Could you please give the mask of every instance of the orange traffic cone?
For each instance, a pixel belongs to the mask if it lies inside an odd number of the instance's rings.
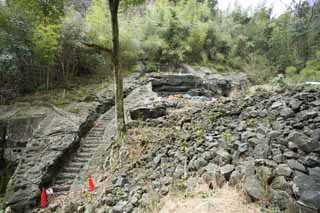
[[[48,206],[47,200],[46,191],[45,187],[42,187],[41,198],[40,199],[40,203],[39,207],[42,208],[44,208]]]
[[[87,179],[88,179],[89,191],[94,191],[95,187],[95,186],[92,179],[91,175],[89,175]]]

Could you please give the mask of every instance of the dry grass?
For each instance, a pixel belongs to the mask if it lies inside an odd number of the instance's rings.
[[[162,207],[159,212],[162,213],[256,213],[260,212],[258,206],[252,203],[248,204],[245,199],[243,195],[235,189],[225,185],[222,189],[217,189],[216,191],[212,191],[204,184],[202,184],[197,186],[195,190],[191,192],[189,192],[189,196],[177,196],[176,194],[172,194],[166,197],[162,202]]]

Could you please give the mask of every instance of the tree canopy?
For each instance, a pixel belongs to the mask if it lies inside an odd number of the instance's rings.
[[[251,11],[237,7],[230,11],[219,11],[216,0],[163,0],[153,1],[120,1],[119,8],[119,23],[120,61],[121,67],[125,70],[131,70],[138,61],[143,63],[148,71],[157,71],[160,65],[167,65],[178,66],[183,63],[209,66],[219,72],[238,71],[248,72],[253,83],[264,83],[270,81],[278,74],[285,74],[288,81],[297,82],[313,80],[320,80],[319,73],[320,33],[320,4],[318,0],[311,4],[306,1],[293,1],[288,7],[287,11],[278,17],[273,17],[271,13],[272,9],[263,4]],[[111,69],[112,61],[111,55],[100,49],[87,47],[84,43],[93,44],[106,48],[112,49],[112,38],[111,17],[109,13],[109,1],[103,0],[92,0],[85,11],[79,10],[71,1],[59,0],[53,1],[23,0],[7,0],[0,5],[0,82],[1,86],[0,90],[1,100],[9,100],[19,96],[37,91],[52,89],[59,87],[64,88],[73,87],[75,80],[82,76],[88,75],[93,76],[103,71],[104,76],[112,75]]]

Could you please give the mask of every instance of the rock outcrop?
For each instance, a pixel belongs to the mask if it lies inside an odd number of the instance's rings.
[[[78,143],[79,139],[79,128],[81,121],[78,117],[49,105],[31,105],[25,104],[24,106],[20,106],[1,109],[1,120],[6,123],[5,139],[4,144],[5,149],[4,158],[8,161],[18,162],[14,173],[7,186],[6,195],[5,199],[8,205],[16,212],[25,212],[29,208],[35,206],[40,193],[40,187],[47,184],[58,168],[58,165]]]
[[[209,97],[222,96],[229,96],[232,91],[236,90],[243,91],[247,88],[248,84],[248,79],[246,75],[242,73],[229,75],[223,75],[210,72],[212,71],[201,69],[195,69],[189,66],[185,65],[182,68],[184,72],[176,74],[171,73],[169,74],[152,74],[151,78],[152,87],[153,91],[158,93],[161,95],[167,95],[180,93],[184,94],[185,93],[191,94],[193,96],[205,96]]]

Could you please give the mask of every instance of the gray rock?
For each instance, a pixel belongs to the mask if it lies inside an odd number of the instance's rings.
[[[320,185],[315,182],[311,176],[305,175],[301,173],[295,177],[294,178],[294,186],[293,188],[295,193],[298,197],[300,202],[304,204],[306,206],[310,208],[316,209],[320,209]]]
[[[208,163],[206,160],[201,157],[200,157],[194,161],[194,165],[196,170],[198,170],[203,167],[207,165]]]
[[[261,182],[265,184],[268,184],[273,177],[272,169],[268,167],[264,166],[258,166],[260,167],[256,168],[256,175]]]
[[[244,153],[244,152],[248,151],[249,147],[248,143],[241,143],[238,148],[238,150],[240,153]]]
[[[213,160],[214,155],[215,154],[209,151],[208,151],[206,153],[205,151],[202,155],[202,158],[207,161],[211,160],[212,158]]]
[[[277,176],[279,177],[275,177],[272,182],[270,186],[271,188],[275,190],[279,190],[287,192],[290,195],[294,194],[293,193],[292,188],[289,182],[288,183],[284,176]]]
[[[318,114],[318,112],[309,110],[304,110],[306,111],[302,111],[297,114],[297,116],[296,116],[299,121],[301,121],[311,119],[317,116]]]
[[[218,166],[215,164],[211,163],[209,164],[205,167],[206,173],[207,176],[212,180],[213,180],[217,171],[219,171],[219,166]]]
[[[279,164],[275,170],[275,173],[280,176],[290,177],[292,174],[292,170],[288,165],[284,164],[280,164],[280,166]]]
[[[12,207],[7,207],[4,212],[5,213],[13,213],[12,209],[10,208]]]
[[[288,208],[288,204],[290,197],[287,193],[288,192],[276,190],[271,190],[271,203],[275,206],[276,206],[282,211],[283,211]]]
[[[226,163],[230,163],[232,158],[230,154],[226,151],[222,149],[220,149],[216,152],[217,156],[217,161],[219,164]]]
[[[220,168],[220,170],[221,174],[225,177],[226,181],[229,181],[231,174],[234,170],[235,169],[234,165],[228,164]]]
[[[223,186],[226,182],[225,176],[220,173],[222,172],[218,171],[215,173],[215,182],[217,187],[222,188]]]
[[[95,213],[96,211],[96,209],[94,205],[90,203],[88,203],[87,205],[86,203],[85,209],[85,213]]]
[[[317,129],[312,132],[311,139],[311,143],[315,146],[317,146],[315,150],[312,151],[318,152],[316,151],[320,151],[320,128],[318,129]]]
[[[320,167],[315,167],[317,168],[309,168],[308,171],[309,169],[309,174],[312,179],[318,184],[320,184]]]
[[[305,166],[313,168],[314,167],[320,167],[320,157],[314,153],[312,153],[308,154],[303,160],[303,163]]]
[[[52,212],[56,212],[59,207],[60,209],[60,204],[49,204],[48,209]]]
[[[294,131],[289,134],[288,139],[289,142],[292,142],[298,146],[298,148],[307,153],[311,152],[315,150],[319,147],[319,142],[313,141],[307,136],[304,134]]]
[[[232,186],[236,186],[237,185],[241,182],[243,175],[240,171],[236,170],[234,171],[233,171],[231,175],[229,180],[229,184]]]
[[[107,195],[107,196],[102,198],[102,204],[110,206],[114,206],[116,203],[117,202],[115,198],[111,195]]]
[[[292,151],[287,151],[283,153],[283,156],[290,159],[294,159],[298,157],[297,155],[298,154]]]
[[[117,187],[122,187],[127,183],[127,179],[124,177],[121,176],[117,178],[115,183],[114,186]]]
[[[250,176],[255,175],[255,163],[253,159],[248,159],[248,160],[241,163],[241,164],[244,168],[244,172],[245,176]]]
[[[270,141],[274,141],[276,139],[280,136],[281,136],[281,132],[279,131],[273,130],[268,134]]]
[[[156,156],[153,160],[153,168],[157,168],[159,165],[161,161],[161,159],[163,155],[160,154]]]
[[[294,150],[298,149],[298,146],[294,143],[290,141],[288,144],[288,148],[292,150]]]
[[[127,204],[127,202],[125,201],[120,201],[111,209],[111,213],[123,213]]]
[[[67,213],[73,213],[77,211],[77,204],[76,204],[72,202],[71,202],[69,203],[68,203],[63,206],[62,207],[62,212]]]
[[[290,108],[286,107],[280,110],[280,115],[285,118],[288,118],[293,116],[294,114],[294,113]]]
[[[289,106],[295,111],[297,111],[302,104],[302,102],[296,99],[291,99],[289,103]]]
[[[224,79],[218,78],[212,75],[206,75],[204,79],[199,73],[194,71],[192,68],[188,68],[189,71],[193,70],[191,74],[181,74],[177,75],[173,74],[169,74],[153,75],[151,80],[152,86],[152,91],[163,94],[182,93],[187,93],[196,89],[201,91],[201,95],[205,96],[210,97],[214,95],[228,95],[231,90],[231,85],[230,81]]]
[[[263,187],[261,183],[256,176],[246,176],[246,179],[244,185],[244,189],[249,197],[250,197],[252,201],[258,201],[263,199],[264,191]]]
[[[174,173],[174,177],[178,179],[184,176],[184,171],[185,173],[184,168],[183,166],[177,166]]]
[[[212,142],[214,139],[214,135],[212,134],[209,134],[205,135],[205,140],[209,142]]]
[[[284,159],[284,156],[282,154],[279,154],[274,156],[273,157],[272,159],[276,162],[279,163],[282,163]]]
[[[267,159],[270,154],[271,151],[270,148],[269,144],[266,141],[266,139],[262,139],[256,146],[253,152],[254,156],[257,158],[263,158]]]
[[[174,178],[170,177],[167,176],[165,177],[160,178],[160,181],[161,185],[170,185],[172,183],[173,179]]]
[[[165,116],[166,114],[167,116],[166,105],[167,104],[159,102],[161,103],[154,103],[147,105],[139,106],[134,108],[130,110],[130,116],[132,120],[142,120],[144,121],[148,119],[153,119]]]
[[[270,108],[273,109],[278,109],[285,104],[281,101],[277,101],[273,103]]]
[[[78,206],[77,211],[78,212],[84,212],[86,209],[86,207],[82,205],[83,206]]]
[[[167,186],[163,186],[162,188],[161,186],[160,194],[163,196],[167,195],[169,192],[169,187]]]
[[[295,170],[305,173],[309,172],[307,170],[302,164],[295,160],[289,160],[288,162],[288,166],[292,169]]]
[[[296,201],[297,200],[291,199],[290,200],[288,204],[288,207],[287,212],[292,213],[318,213],[318,210],[310,208],[305,206],[301,203]]]

